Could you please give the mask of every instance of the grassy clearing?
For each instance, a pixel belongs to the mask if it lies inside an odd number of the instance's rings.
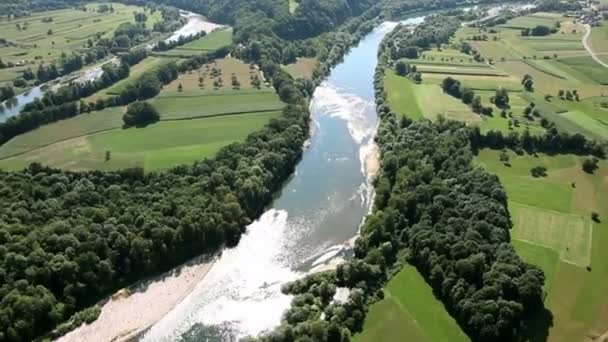
[[[224,28],[213,31],[201,38],[171,50],[165,51],[158,54],[166,56],[181,56],[188,57],[210,51],[214,51],[232,44],[233,30],[232,28]]]
[[[472,113],[469,107],[459,100],[444,93],[439,85],[431,84],[421,84],[413,87],[414,93],[420,107],[425,117],[434,120],[440,115],[442,115],[450,119],[467,122],[478,122],[481,120],[479,115]]]
[[[293,77],[298,78],[312,78],[313,72],[317,66],[318,62],[316,58],[298,58],[296,63],[291,64],[284,66],[285,70],[290,73]]]
[[[545,301],[553,316],[553,326],[549,333],[548,341],[591,341],[608,330],[608,289],[605,285],[608,281],[608,252],[605,247],[608,242],[608,225],[605,218],[598,224],[589,219],[591,211],[596,211],[604,218],[608,217],[608,208],[603,204],[608,202],[608,163],[604,161],[600,162],[600,168],[592,176],[581,171],[581,157],[569,155],[548,156],[542,155],[538,158],[510,154],[510,168],[503,165],[498,161],[499,151],[482,150],[475,160],[501,178],[510,200],[509,205],[514,217],[515,226],[513,232],[515,248],[526,260],[542,268],[547,276],[546,288],[548,295]],[[574,256],[564,254],[563,245],[568,244],[569,252],[579,249],[578,244],[588,239],[580,232],[572,233],[572,222],[566,218],[579,217],[593,227],[587,231],[591,234],[590,263],[582,267],[567,261]],[[545,165],[548,169],[548,178],[533,180],[540,185],[533,191],[525,192],[527,188],[514,186],[513,178],[521,179],[527,177],[523,173],[534,165]],[[517,237],[522,231],[529,230],[548,245],[554,244],[551,248],[519,241]],[[525,213],[526,219],[518,219],[518,208],[524,200],[526,209],[534,212]],[[547,212],[558,212],[559,220],[554,218],[547,222],[552,215],[547,216]],[[557,185],[570,190],[557,192],[552,189]],[[560,242],[556,242],[558,235],[562,237]],[[538,223],[534,230],[534,222]]]
[[[138,166],[142,167],[147,171],[160,170],[212,156],[222,147],[234,142],[241,141],[250,133],[258,130],[272,118],[278,117],[280,112],[269,112],[177,121],[162,121],[144,128],[116,129],[67,140],[31,151],[21,155],[0,161],[0,168],[10,170],[20,169],[35,161],[51,166],[73,170],[101,169],[106,170]],[[111,159],[105,162],[106,151],[111,151]]]
[[[476,67],[470,68],[459,66],[435,65],[429,65],[417,64],[417,70],[424,74],[429,73],[434,73],[450,75],[461,75],[484,76],[492,76],[494,77],[509,76],[502,71],[490,68],[484,68]],[[500,82],[499,78],[496,82]]]
[[[139,63],[134,66],[130,69],[129,77],[118,82],[109,88],[105,90],[105,93],[111,95],[117,95],[121,93],[126,87],[136,82],[145,72],[153,70],[176,60],[176,58],[150,57],[147,57]]]
[[[530,243],[547,247],[559,252],[560,259],[581,267],[585,267],[590,264],[590,257],[592,226],[589,218],[586,219],[579,215],[573,214],[568,214],[556,211],[546,210],[535,207],[523,205],[513,202],[509,204],[515,228],[513,238]]]
[[[354,342],[391,341],[446,341],[457,342],[471,341],[462,331],[456,322],[447,312],[441,303],[434,296],[430,287],[414,267],[407,265],[394,276],[385,288],[385,298],[371,307],[366,319],[362,334],[354,336]]]

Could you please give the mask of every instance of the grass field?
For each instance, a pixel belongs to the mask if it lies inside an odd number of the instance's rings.
[[[594,53],[604,62],[608,62],[608,26],[605,20],[602,25],[592,27],[589,43]]]
[[[160,55],[169,56],[182,56],[187,57],[197,55],[206,52],[213,51],[232,44],[232,40],[233,32],[232,28],[224,28],[213,31],[203,37],[173,49],[159,53]]]
[[[160,170],[212,156],[222,147],[234,142],[241,141],[249,134],[259,129],[271,119],[280,116],[280,111],[253,113],[238,115],[175,121],[162,121],[144,128],[114,129],[61,141],[44,147],[32,150],[19,156],[0,160],[0,168],[8,170],[20,169],[35,161],[51,166],[73,170],[101,169],[106,170],[139,166],[148,171]],[[111,152],[110,161],[105,161],[106,150]],[[32,134],[29,139],[35,139]]]
[[[579,57],[575,57],[561,58],[560,62],[565,64],[574,69],[584,74],[590,78],[594,81],[600,84],[604,85],[608,84],[608,68],[606,68],[597,63],[592,57],[588,56],[581,56]]]
[[[440,301],[435,298],[431,288],[413,266],[407,265],[394,276],[385,288],[385,298],[371,306],[366,318],[362,334],[354,336],[353,341],[358,342],[374,342],[378,341],[395,342],[407,341],[428,342],[440,341],[461,342],[470,341],[455,321],[447,312]]]
[[[284,106],[274,91],[268,90],[242,90],[238,91],[211,92],[207,95],[180,93],[171,94],[167,92],[162,94],[150,101],[162,115],[162,120],[167,120],[222,115],[238,113],[245,113],[271,111],[281,110]]]
[[[478,115],[472,113],[468,106],[467,106],[457,99],[443,93],[439,84],[413,84],[408,78],[398,76],[392,71],[387,71],[385,83],[389,103],[395,112],[413,119],[426,118],[434,120],[441,114],[447,118],[467,122],[478,122],[481,120]]]
[[[96,11],[98,4],[92,4],[86,5],[86,11],[72,9],[68,9],[34,13],[30,16],[8,21],[3,17],[0,21],[0,30],[3,38],[14,42],[15,46],[0,46],[0,57],[5,62],[24,63],[25,66],[14,68],[13,73],[22,71],[29,67],[35,69],[38,64],[51,62],[60,58],[62,53],[82,52],[87,50],[86,41],[99,34],[103,37],[109,37],[121,23],[134,22],[133,12],[144,12],[144,7],[129,6],[113,2],[114,13],[100,13]],[[148,18],[147,23],[148,27],[161,20],[160,11],[156,11],[154,14],[147,12]],[[6,70],[0,75],[0,79],[4,80],[13,75]],[[51,18],[53,22],[43,22],[43,18]]]
[[[608,215],[608,208],[603,204],[608,203],[608,162],[600,161],[600,168],[592,175],[583,172],[581,168],[582,157],[571,155],[546,156],[541,154],[538,158],[531,156],[517,156],[509,151],[511,168],[504,165],[499,161],[499,151],[481,150],[475,161],[499,176],[507,192],[514,225],[512,233],[514,247],[524,259],[542,268],[547,277],[546,290],[548,294],[545,302],[553,315],[553,326],[549,332],[548,341],[592,341],[608,330],[608,275],[608,253],[605,246],[608,242],[608,225],[605,219]],[[528,175],[530,168],[538,165],[547,166],[548,178],[535,179]],[[590,218],[591,211],[597,211],[602,219],[600,223],[593,222]]]
[[[388,101],[391,108],[394,112],[402,116],[405,116],[411,119],[423,119],[424,114],[419,105],[413,89],[416,85],[411,82],[408,78],[398,76],[391,70],[387,70],[385,77],[384,83],[388,96]]]
[[[298,58],[296,63],[291,64],[284,66],[285,70],[290,73],[293,77],[298,78],[312,78],[313,73],[318,63],[316,58]]]

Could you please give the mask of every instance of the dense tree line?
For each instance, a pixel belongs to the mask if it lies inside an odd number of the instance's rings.
[[[9,85],[5,85],[5,86],[0,87],[0,102],[2,102],[15,96],[14,88]]]
[[[605,142],[601,142],[587,138],[579,133],[572,134],[564,132],[560,132],[554,127],[549,128],[543,135],[533,135],[527,130],[522,133],[511,131],[506,135],[499,131],[490,131],[482,135],[478,127],[475,127],[470,129],[471,147],[476,150],[484,148],[499,149],[509,148],[519,153],[526,152],[530,154],[539,153],[557,154],[555,153],[565,154],[570,153],[580,155],[592,155],[602,159],[606,157],[607,145]]]

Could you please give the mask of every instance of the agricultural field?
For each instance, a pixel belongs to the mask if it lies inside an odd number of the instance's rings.
[[[546,130],[539,124],[542,117],[554,122],[560,130],[575,133],[581,133],[597,139],[608,139],[608,100],[603,100],[608,94],[608,69],[595,62],[588,54],[582,43],[585,27],[559,15],[551,13],[537,13],[515,18],[491,31],[483,28],[463,27],[458,30],[448,45],[426,51],[418,58],[406,61],[415,66],[422,76],[422,85],[416,85],[389,72],[385,80],[389,100],[396,112],[413,118],[430,117],[439,112],[445,112],[450,117],[479,125],[482,131],[499,130],[503,132],[528,130],[533,134],[542,134]],[[438,87],[447,76],[457,79],[481,97],[483,105],[493,107],[493,116],[481,116],[474,114],[459,101],[429,86],[434,85]],[[500,115],[501,110],[491,103],[491,98],[498,88],[507,89],[510,100],[506,118]],[[522,36],[520,30],[538,25],[553,27],[559,22],[557,32],[542,37]],[[466,41],[485,59],[477,62],[469,55],[461,52],[459,46]],[[534,83],[533,92],[525,91],[521,81],[526,74],[532,76]],[[608,33],[600,26],[594,33],[597,44],[608,50],[601,38]],[[541,116],[524,116],[522,111],[533,103]],[[568,101],[564,96],[565,92],[576,92],[577,98],[572,97]],[[444,108],[439,103],[443,103],[450,108],[452,115]],[[606,103],[605,107],[599,106],[602,102]]]
[[[528,155],[519,156],[509,151],[509,167],[498,160],[500,151],[481,150],[475,162],[499,176],[509,198],[509,207],[514,225],[511,234],[515,248],[525,260],[542,268],[547,278],[545,289],[547,293],[545,302],[553,315],[553,326],[549,332],[548,341],[590,341],[605,333],[605,318],[608,311],[608,289],[605,285],[608,281],[608,255],[604,247],[608,242],[608,225],[604,218],[608,216],[608,208],[604,205],[608,200],[608,163],[602,160],[594,174],[585,173],[581,166],[584,156],[560,155],[550,156],[541,154],[536,157]],[[530,168],[541,165],[547,168],[547,178],[535,178],[530,175]],[[592,210],[600,214],[600,223],[591,219]]]
[[[144,128],[133,128],[125,129],[118,127],[48,144],[41,143],[35,131],[20,136],[20,145],[42,146],[13,157],[0,159],[0,169],[11,170],[21,169],[33,162],[39,162],[50,166],[72,170],[89,170],[94,169],[109,170],[140,166],[144,168],[147,172],[164,169],[213,156],[221,148],[231,143],[244,140],[247,135],[258,130],[271,119],[280,116],[280,111],[271,111],[218,117],[171,121],[162,121]],[[98,113],[91,113],[81,120],[82,125],[89,125]],[[115,117],[108,117],[108,127],[117,121]],[[54,124],[46,127],[54,132],[59,129]],[[2,155],[6,155],[5,146],[0,147]],[[109,150],[111,159],[106,160],[106,154]],[[84,130],[84,126],[74,128]]]
[[[170,50],[161,52],[155,54],[165,56],[170,56],[189,57],[207,52],[214,51],[232,44],[232,40],[233,32],[232,28],[221,28],[215,30],[201,38]]]
[[[11,43],[4,45],[0,45],[0,58],[6,63],[11,62],[18,66],[0,71],[0,81],[5,82],[14,78],[29,67],[35,71],[38,64],[52,62],[60,58],[63,53],[68,55],[74,52],[84,52],[87,48],[87,41],[97,36],[106,37],[111,37],[115,29],[122,23],[135,23],[133,12],[146,12],[143,7],[129,6],[118,3],[110,3],[114,9],[113,13],[109,12],[101,13],[97,12],[98,4],[90,4],[85,6],[86,10],[68,9],[34,13],[30,16],[12,20],[0,19],[0,26],[1,38],[5,39]],[[161,20],[160,12],[151,13],[147,10],[148,19],[146,23],[149,27]]]
[[[353,339],[356,342],[370,342],[383,341],[390,342],[409,341],[426,342],[441,341],[460,342],[471,341],[468,337],[460,328],[456,322],[448,313],[440,301],[435,298],[431,288],[413,266],[407,265],[394,276],[385,288],[385,298],[371,306],[366,318],[363,331],[360,335],[355,335]]]
[[[459,100],[447,95],[442,92],[440,85],[436,84],[414,84],[407,78],[398,76],[389,70],[385,79],[385,86],[389,95],[389,102],[391,106],[398,114],[414,118],[425,118],[434,120],[440,115],[450,119],[458,120],[468,122],[478,122],[482,119],[472,112],[469,107],[464,104]],[[441,101],[436,100],[441,97]]]
[[[20,169],[35,161],[52,166],[74,170],[103,169],[117,169],[136,166],[144,167],[146,171],[159,170],[211,156],[225,145],[242,140],[250,133],[259,129],[272,118],[278,117],[284,106],[274,91],[262,82],[257,87],[253,79],[262,80],[262,75],[258,69],[233,58],[224,58],[203,66],[199,69],[181,75],[173,82],[165,86],[159,95],[149,100],[160,113],[160,122],[141,128],[123,129],[124,107],[115,107],[78,116],[43,126],[33,131],[17,136],[0,147],[0,168],[9,170]],[[169,58],[149,57],[134,67],[129,78],[118,83],[105,93],[119,92],[122,87],[141,76],[143,72],[168,62]],[[235,88],[231,83],[233,76],[239,80],[239,86]],[[106,151],[110,151],[110,159],[106,161]]]
[[[200,68],[181,75],[172,83],[164,87],[163,91],[159,96],[194,95],[202,95],[217,91],[234,90],[270,90],[271,88],[264,81],[263,75],[255,65],[246,64],[236,58],[226,57],[204,65]],[[238,82],[233,84],[233,78]]]
[[[606,63],[608,63],[608,26],[605,21],[602,25],[593,27],[590,36],[589,42],[590,46],[593,51],[600,59]]]

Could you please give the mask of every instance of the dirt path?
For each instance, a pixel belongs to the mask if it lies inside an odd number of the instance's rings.
[[[585,48],[594,60],[606,68],[608,68],[608,64],[603,62],[602,60],[597,57],[597,56],[592,50],[590,46],[588,41],[591,33],[591,27],[589,24],[585,24],[587,25],[584,25],[586,29],[586,32],[582,40],[582,42]]]

